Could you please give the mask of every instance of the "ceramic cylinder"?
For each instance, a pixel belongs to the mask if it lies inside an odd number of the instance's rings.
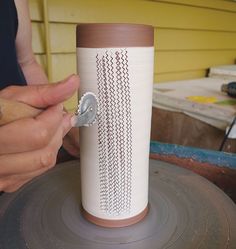
[[[83,211],[86,218],[95,224],[107,227],[120,227],[133,224],[141,220],[148,213],[148,187],[149,153],[152,100],[153,68],[154,60],[153,35],[153,27],[147,25],[127,24],[83,24],[77,26],[77,65],[80,78],[80,87],[79,92],[80,96],[89,91],[94,93],[98,100],[98,112],[96,125],[80,128],[82,200]]]

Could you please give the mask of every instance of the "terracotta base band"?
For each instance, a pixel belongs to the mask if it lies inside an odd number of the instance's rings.
[[[147,204],[147,207],[139,214],[133,217],[125,219],[117,220],[112,220],[102,219],[94,216],[89,213],[82,207],[82,213],[85,218],[89,221],[99,226],[111,228],[125,227],[137,223],[143,219],[147,214],[149,209]]]

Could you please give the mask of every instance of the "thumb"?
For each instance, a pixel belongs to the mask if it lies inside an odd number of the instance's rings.
[[[79,84],[79,79],[78,75],[72,75],[66,79],[56,83],[52,84],[33,85],[27,86],[12,86],[5,89],[0,92],[0,96],[4,98],[13,99],[27,104],[35,107],[42,108],[60,103],[68,99],[78,90]]]

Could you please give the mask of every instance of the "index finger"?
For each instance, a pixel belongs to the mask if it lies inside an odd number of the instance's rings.
[[[43,108],[63,102],[69,98],[78,90],[79,84],[79,79],[78,75],[73,75],[68,78],[62,81],[52,84],[33,85],[27,86],[13,86],[6,88],[0,92],[0,97],[8,99],[12,99],[17,100],[38,108]]]

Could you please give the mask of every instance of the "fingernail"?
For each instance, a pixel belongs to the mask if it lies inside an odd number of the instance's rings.
[[[79,75],[74,74],[70,75],[68,78],[67,77],[65,81],[69,81],[75,78],[75,77],[79,77],[77,76]]]

